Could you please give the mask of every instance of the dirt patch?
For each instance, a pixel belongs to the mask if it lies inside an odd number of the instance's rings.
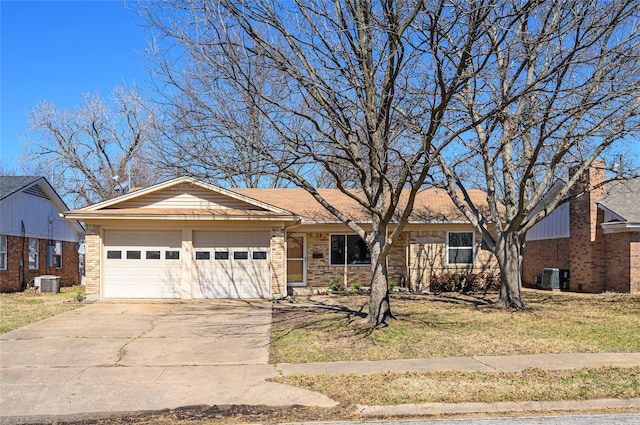
[[[379,420],[403,420],[401,421],[434,419],[436,416],[387,416],[365,417],[356,413],[356,406],[337,407],[332,409],[312,408],[296,406],[284,408],[257,406],[234,405],[230,406],[217,406],[191,406],[159,411],[120,415],[100,418],[86,418],[81,420],[65,421],[32,422],[32,424],[41,423],[50,423],[58,425],[119,425],[123,424],[134,425],[170,424],[185,425],[224,425],[255,424],[272,425],[299,422],[307,422],[356,421],[361,422]],[[568,414],[595,414],[638,413],[640,409],[636,408],[625,408],[621,409],[601,409],[579,410],[563,412],[539,411],[531,411],[507,413],[499,415],[492,414],[488,415],[481,413],[474,414],[436,415],[438,419],[455,419],[491,417],[511,417]]]
[[[355,411],[355,406],[331,408],[333,409],[314,408],[301,406],[281,407],[253,406],[242,405],[220,406],[191,406],[159,411],[134,413],[100,418],[88,418],[79,420],[61,421],[52,422],[58,425],[114,425],[127,424],[136,425],[167,424],[197,424],[220,425],[246,424],[257,423],[267,425],[296,422],[327,421],[347,420],[352,421],[363,419]]]

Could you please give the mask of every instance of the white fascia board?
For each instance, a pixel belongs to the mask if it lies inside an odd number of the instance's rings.
[[[626,222],[607,222],[601,224],[605,234],[617,233],[628,232],[640,232],[640,223]]]

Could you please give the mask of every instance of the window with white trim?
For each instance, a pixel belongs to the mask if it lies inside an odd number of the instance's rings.
[[[7,270],[7,236],[5,235],[0,235],[0,270]]]
[[[447,265],[474,265],[474,239],[475,237],[474,232],[447,232]]]
[[[55,243],[53,255],[53,262],[55,265],[56,269],[61,269],[62,267],[62,241],[55,241]]]
[[[39,267],[39,239],[30,238],[28,243],[29,251],[28,259],[29,263],[29,270],[37,270]]]
[[[359,236],[355,235],[333,234],[335,235],[330,235],[331,247],[330,245],[331,265],[344,265],[346,261],[347,265],[371,265],[371,258],[369,250],[366,244]]]

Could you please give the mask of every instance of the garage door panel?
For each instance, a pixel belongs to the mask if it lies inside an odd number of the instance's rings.
[[[106,231],[104,240],[105,244],[104,293],[105,298],[181,298],[180,284],[181,262],[180,260],[181,232],[132,232]]]
[[[193,297],[198,298],[267,298],[270,293],[270,270],[268,256],[270,241],[269,233],[263,232],[194,232],[194,247],[196,252],[209,252],[207,260],[196,260],[196,269],[197,281],[193,289]]]
[[[104,296],[108,298],[179,298],[183,295],[180,283],[181,274],[186,262],[192,262],[194,272],[191,276],[191,291],[186,296],[197,298],[269,298],[271,276],[269,259],[270,255],[270,236],[268,232],[229,232],[193,231],[194,252],[185,256],[181,249],[182,243],[182,231],[160,232],[138,232],[106,231],[104,241],[105,247],[104,262]]]

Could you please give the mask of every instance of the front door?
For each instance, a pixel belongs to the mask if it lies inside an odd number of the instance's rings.
[[[286,250],[287,256],[287,286],[306,286],[306,236],[303,234],[291,234],[287,236],[287,246]]]

